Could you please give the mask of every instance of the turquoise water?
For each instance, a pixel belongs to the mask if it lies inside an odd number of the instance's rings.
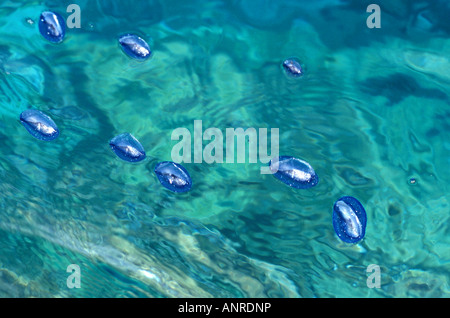
[[[449,297],[450,127],[450,22],[449,1],[377,1],[381,8],[381,29],[369,29],[366,25],[368,1],[317,0],[191,1],[166,0],[132,1],[77,1],[81,9],[81,29],[68,29],[65,41],[55,46],[40,36],[37,23],[41,12],[50,8],[67,18],[66,7],[75,1],[11,1],[0,3],[0,297]],[[301,158],[311,163],[321,180],[318,185],[308,190],[291,189],[270,175],[260,175],[261,163],[229,164],[184,164],[194,181],[191,192],[175,194],[162,187],[152,170],[158,161],[171,160],[172,131],[181,126],[193,131],[194,120],[202,120],[204,127],[280,128],[280,153]],[[341,242],[334,232],[331,219],[333,203],[344,194],[358,198],[367,210],[366,238],[355,246]],[[54,142],[35,140],[19,122],[19,114],[27,108],[36,108],[52,116],[62,133]],[[146,149],[147,159],[135,165],[119,160],[109,148],[108,140],[124,131],[134,134]],[[127,57],[118,46],[117,37],[126,32],[137,33],[148,41],[155,55],[143,64]],[[305,64],[306,74],[298,80],[287,79],[281,67],[283,59],[296,56]],[[66,268],[73,263],[81,268],[81,288],[68,289]],[[367,288],[368,265],[379,264],[381,272],[381,288]]]

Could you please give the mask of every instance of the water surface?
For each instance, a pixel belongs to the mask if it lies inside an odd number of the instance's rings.
[[[65,41],[57,46],[46,41],[39,33],[37,23],[41,12],[50,8],[67,18],[66,8],[72,1],[9,1],[0,3],[0,297],[449,297],[450,125],[449,93],[450,89],[450,7],[446,1],[380,1],[382,29],[369,29],[366,25],[368,1],[231,0],[191,1],[168,0],[136,1],[77,1],[81,9],[81,29],[68,29]],[[320,178],[319,185],[307,190],[291,189],[272,176],[260,174],[261,164],[184,164],[194,181],[191,192],[176,195],[161,186],[152,170],[159,161],[171,160],[171,132],[179,126],[193,130],[194,120],[202,120],[204,128],[280,128],[280,153],[304,159],[312,165]],[[346,194],[361,200],[367,212],[366,238],[356,245],[343,244],[332,230],[332,209],[335,201]],[[20,112],[33,107],[51,115],[61,132],[53,143],[34,140],[19,122]],[[107,144],[111,138],[126,131],[134,135],[146,149],[147,159],[139,164],[129,164],[116,157]],[[153,51],[152,59],[141,63],[125,56],[117,43],[118,36],[130,32],[147,39]],[[306,66],[305,76],[296,81],[285,77],[280,63],[288,57],[298,57]],[[67,289],[67,265],[78,264],[82,272],[81,289]],[[381,289],[368,289],[366,267],[377,263],[381,269]]]

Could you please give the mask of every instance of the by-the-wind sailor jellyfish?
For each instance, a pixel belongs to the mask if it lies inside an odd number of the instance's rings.
[[[57,13],[49,11],[46,11],[41,13],[39,21],[39,30],[42,36],[49,41],[55,43],[59,43],[63,41],[65,36],[65,20]]]
[[[366,228],[367,218],[365,210],[361,203],[356,198],[349,196],[345,196],[336,201],[333,208],[333,214],[332,218],[333,222],[333,226],[336,233],[341,240],[348,243],[356,243],[364,238]]]
[[[139,162],[146,158],[146,154],[143,147],[140,143],[135,137],[128,133],[123,133],[111,139],[109,144],[111,148],[117,156],[123,160],[130,162]]]
[[[130,34],[120,36],[119,41],[123,51],[130,57],[139,60],[144,60],[148,59],[151,55],[151,51],[149,46],[145,40],[136,35]]]
[[[20,120],[22,124],[27,130],[31,135],[40,140],[46,141],[50,141],[56,139],[59,135],[59,131],[55,123],[49,116],[38,110],[30,109],[22,112],[20,116]]]
[[[174,192],[186,192],[190,190],[192,185],[192,180],[189,174],[185,168],[179,164],[174,162],[166,161],[157,164],[154,171],[158,179],[163,186],[168,189]]]
[[[318,184],[319,180],[317,175],[311,165],[305,161],[293,157],[287,156],[280,156],[280,157],[272,159],[269,164],[270,169],[275,177],[289,186],[294,188],[301,189],[307,189],[312,187]]]
[[[290,77],[294,77],[295,78],[303,76],[304,72],[302,66],[298,60],[294,58],[290,58],[285,60],[282,65],[284,69],[286,74]]]

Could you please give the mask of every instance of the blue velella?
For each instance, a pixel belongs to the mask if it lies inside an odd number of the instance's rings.
[[[348,243],[354,243],[358,242],[364,238],[365,234],[367,219],[366,212],[363,206],[356,198],[349,196],[344,196],[335,202],[333,209],[333,226],[336,233],[341,240]]]
[[[124,133],[117,136],[110,140],[109,144],[111,148],[116,155],[123,160],[130,162],[138,162],[144,160],[146,156],[146,154],[143,147],[137,139],[129,133]]]
[[[289,156],[280,156],[280,157],[272,159],[269,164],[270,169],[275,177],[289,186],[298,189],[307,189],[312,187],[318,184],[319,178],[314,170],[310,164],[305,161]]]
[[[150,57],[152,53],[150,48],[146,41],[136,35],[131,34],[127,34],[119,37],[119,42],[121,46],[123,51],[130,57],[139,60],[145,60]]]
[[[190,190],[192,185],[192,180],[189,174],[185,168],[181,165],[174,162],[166,161],[157,164],[154,170],[161,184],[166,188],[174,192],[186,192]]]
[[[49,116],[38,110],[33,109],[29,109],[22,112],[20,116],[20,120],[22,124],[27,130],[31,135],[40,140],[46,141],[50,141],[56,139],[59,135],[59,131],[55,123]]]
[[[49,41],[53,43],[59,43],[63,41],[65,36],[65,22],[63,18],[57,13],[49,11],[45,11],[41,13],[39,21],[39,30],[42,36]]]
[[[286,73],[289,77],[293,77],[295,78],[303,76],[304,72],[301,64],[298,60],[294,58],[290,58],[285,60],[282,65]]]

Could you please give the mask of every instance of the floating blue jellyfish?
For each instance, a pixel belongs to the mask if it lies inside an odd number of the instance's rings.
[[[119,42],[124,52],[130,57],[142,61],[148,59],[151,55],[151,51],[149,46],[146,41],[136,35],[128,34],[120,37]]]
[[[336,201],[333,208],[333,226],[336,233],[341,240],[348,243],[356,243],[364,238],[366,228],[367,218],[365,210],[361,203],[356,198],[349,196],[345,196]]]
[[[65,22],[63,18],[57,13],[55,13],[50,11],[46,11],[41,13],[39,21],[39,30],[42,36],[49,41],[53,43],[59,43],[63,41],[65,36]]]
[[[289,186],[298,189],[307,189],[312,187],[318,184],[319,178],[310,164],[305,161],[293,157],[287,156],[281,156],[270,161],[269,165],[270,169],[275,177]]]
[[[282,65],[286,73],[289,77],[292,77],[297,78],[303,76],[304,72],[303,73],[303,69],[300,63],[297,59],[291,58],[286,60],[285,60]]]
[[[146,156],[143,146],[140,143],[135,137],[128,133],[124,133],[112,138],[109,144],[111,148],[117,156],[123,160],[130,162],[138,162],[143,160]]]
[[[157,164],[154,170],[161,184],[168,189],[174,192],[186,192],[190,190],[192,185],[192,181],[190,175],[184,167],[179,164],[173,162],[165,161]]]
[[[50,141],[56,139],[59,135],[59,131],[54,121],[48,116],[42,112],[34,109],[26,110],[20,114],[20,119],[21,123],[27,130],[31,135],[40,140],[46,141]]]

